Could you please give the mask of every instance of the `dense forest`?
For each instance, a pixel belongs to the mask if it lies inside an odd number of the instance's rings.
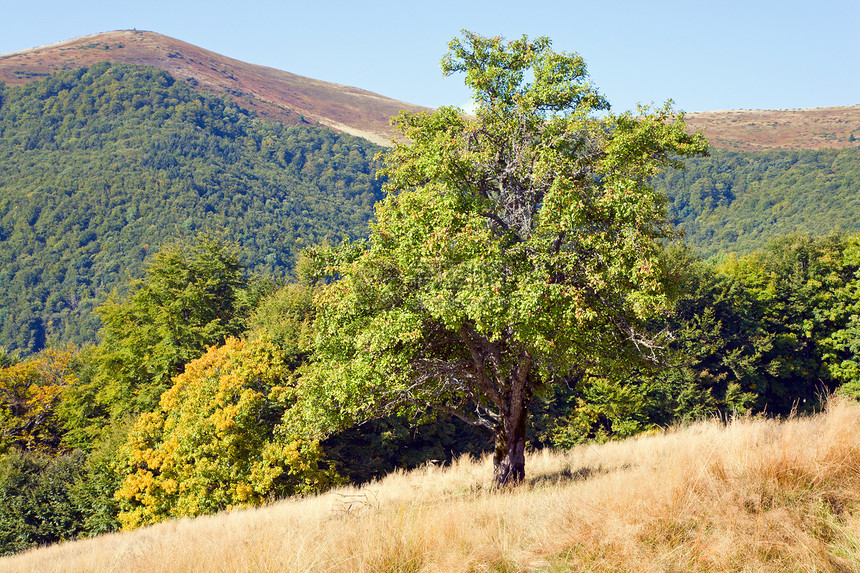
[[[313,126],[288,127],[259,121],[226,100],[197,94],[163,72],[151,68],[102,64],[0,92],[0,327],[0,509],[0,555],[39,545],[225,509],[255,506],[282,497],[318,491],[344,481],[363,482],[394,470],[489,451],[492,439],[452,417],[416,410],[411,417],[388,415],[328,435],[310,436],[294,432],[290,422],[302,377],[317,338],[318,295],[325,282],[304,247],[364,235],[380,193],[372,144]],[[653,268],[663,271],[673,300],[670,310],[644,325],[651,333],[670,333],[658,367],[630,363],[608,372],[585,369],[530,403],[529,448],[561,447],[624,437],[707,416],[729,416],[745,412],[773,415],[816,411],[831,391],[860,399],[860,235],[857,230],[858,151],[854,151],[739,153],[715,152],[655,181],[668,194],[670,215],[686,233],[688,244],[663,244]]]
[[[34,353],[49,344],[94,342],[99,322],[93,311],[110,292],[143,275],[143,261],[165,241],[208,229],[242,245],[244,263],[254,272],[277,278],[288,274],[298,252],[304,245],[362,235],[380,194],[372,162],[378,148],[361,139],[310,126],[289,127],[257,120],[228,100],[199,94],[156,68],[104,64],[57,74],[43,81],[0,90],[0,346]]]
[[[742,152],[713,150],[710,157],[684,160],[685,169],[668,172],[654,180],[657,187],[670,198],[669,211],[671,219],[685,235],[684,241],[705,257],[730,252],[747,253],[764,247],[771,238],[798,232],[818,234],[859,231],[860,226],[860,146],[851,149],[829,150]]]

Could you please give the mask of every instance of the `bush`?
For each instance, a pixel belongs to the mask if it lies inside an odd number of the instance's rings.
[[[0,458],[0,554],[7,555],[33,547],[79,537],[84,533],[84,515],[73,491],[74,484],[80,479],[84,471],[84,456],[79,453],[51,458],[43,454],[23,453],[14,451]]]

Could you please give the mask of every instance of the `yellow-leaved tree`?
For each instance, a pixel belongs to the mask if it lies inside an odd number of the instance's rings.
[[[7,366],[0,368],[0,454],[12,447],[26,451],[38,451],[55,454],[59,448],[63,429],[61,421],[57,417],[56,409],[64,389],[74,384],[76,379],[73,373],[73,365],[76,354],[75,349],[48,349],[25,361],[19,362],[11,361]]]
[[[282,419],[293,400],[293,369],[302,359],[302,350],[309,342],[311,295],[302,287],[291,285],[275,295],[259,312],[258,322],[269,326],[250,333],[248,340],[230,338],[221,346],[209,348],[203,356],[190,362],[183,373],[174,378],[173,386],[164,393],[156,410],[141,415],[131,431],[123,453],[128,473],[116,496],[126,505],[119,518],[124,528],[128,529],[176,517],[199,515],[234,508],[259,505],[270,499],[326,488],[339,479],[334,469],[322,462],[319,444],[295,440],[283,431]],[[272,321],[281,324],[281,329],[271,328]]]

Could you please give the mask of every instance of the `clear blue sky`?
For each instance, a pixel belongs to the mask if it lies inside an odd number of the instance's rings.
[[[231,57],[327,81],[355,86],[412,103],[428,106],[467,104],[468,94],[458,77],[444,78],[438,67],[449,40],[465,28],[485,35],[551,37],[555,50],[580,53],[587,62],[592,79],[617,111],[635,108],[636,103],[661,103],[671,97],[680,110],[779,109],[860,104],[860,0],[775,1],[725,0],[718,2],[625,0],[557,1],[523,0],[467,1],[436,0],[425,2],[292,0],[270,1],[122,1],[10,0],[0,11],[0,54],[105,31],[135,28],[158,32]]]

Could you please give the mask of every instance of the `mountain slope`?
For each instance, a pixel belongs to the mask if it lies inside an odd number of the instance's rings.
[[[34,352],[49,342],[90,342],[99,323],[90,312],[107,292],[142,274],[142,259],[165,239],[211,226],[221,227],[246,249],[249,265],[260,272],[281,275],[304,244],[342,235],[360,236],[380,194],[371,159],[378,149],[365,140],[390,138],[388,117],[408,105],[369,93],[240,62],[152,32],[122,31],[85,37],[0,57],[0,76],[9,86],[0,90],[0,345]],[[772,126],[774,137],[766,141],[770,128],[750,126],[758,111],[726,121],[736,112],[713,112],[706,129],[724,129],[714,141],[766,150],[769,146],[838,144],[846,149],[810,155],[796,151],[718,152],[711,158],[691,161],[687,174],[669,174],[660,183],[671,199],[670,214],[701,254],[760,248],[772,236],[792,232],[855,231],[860,223],[860,207],[856,200],[860,148],[852,140],[860,106],[797,111],[791,123]],[[365,139],[350,138],[308,124],[314,120],[362,135]],[[690,126],[701,127],[703,114],[691,114]],[[837,135],[811,137],[813,127]],[[259,121],[246,108],[278,123]],[[134,64],[96,63],[109,58]]]
[[[733,251],[743,253],[764,248],[772,238],[794,233],[824,235],[832,233],[857,233],[860,228],[860,146],[842,149],[796,150],[775,149],[753,152],[714,150],[710,157],[689,159],[684,162],[686,169],[667,172],[654,180],[655,187],[668,195],[668,215],[685,235],[684,241],[705,257]]]
[[[177,79],[186,80],[199,90],[228,95],[241,106],[255,112],[261,117],[289,124],[318,122],[339,131],[363,137],[377,144],[387,145],[393,135],[388,119],[403,110],[418,111],[422,108],[356,88],[321,81],[262,66],[242,62],[154,32],[131,30],[122,30],[91,35],[0,56],[0,80],[9,85],[18,85],[43,78],[57,71],[75,69],[103,61],[150,65],[167,71]]]
[[[714,148],[743,151],[761,151],[777,149],[841,149],[855,147],[860,143],[860,105],[850,106],[779,110],[742,110],[695,112],[687,114],[687,124],[693,129],[703,131]]]
[[[98,320],[91,311],[111,291],[142,275],[144,260],[165,241],[211,228],[240,245],[251,269],[269,276],[283,276],[303,245],[364,234],[374,203],[381,197],[372,157],[381,149],[363,139],[308,125],[286,126],[256,119],[224,97],[199,94],[161,70],[152,67],[99,63],[89,68],[63,72],[38,82],[0,90],[0,346],[34,353],[49,342],[94,342]]]

